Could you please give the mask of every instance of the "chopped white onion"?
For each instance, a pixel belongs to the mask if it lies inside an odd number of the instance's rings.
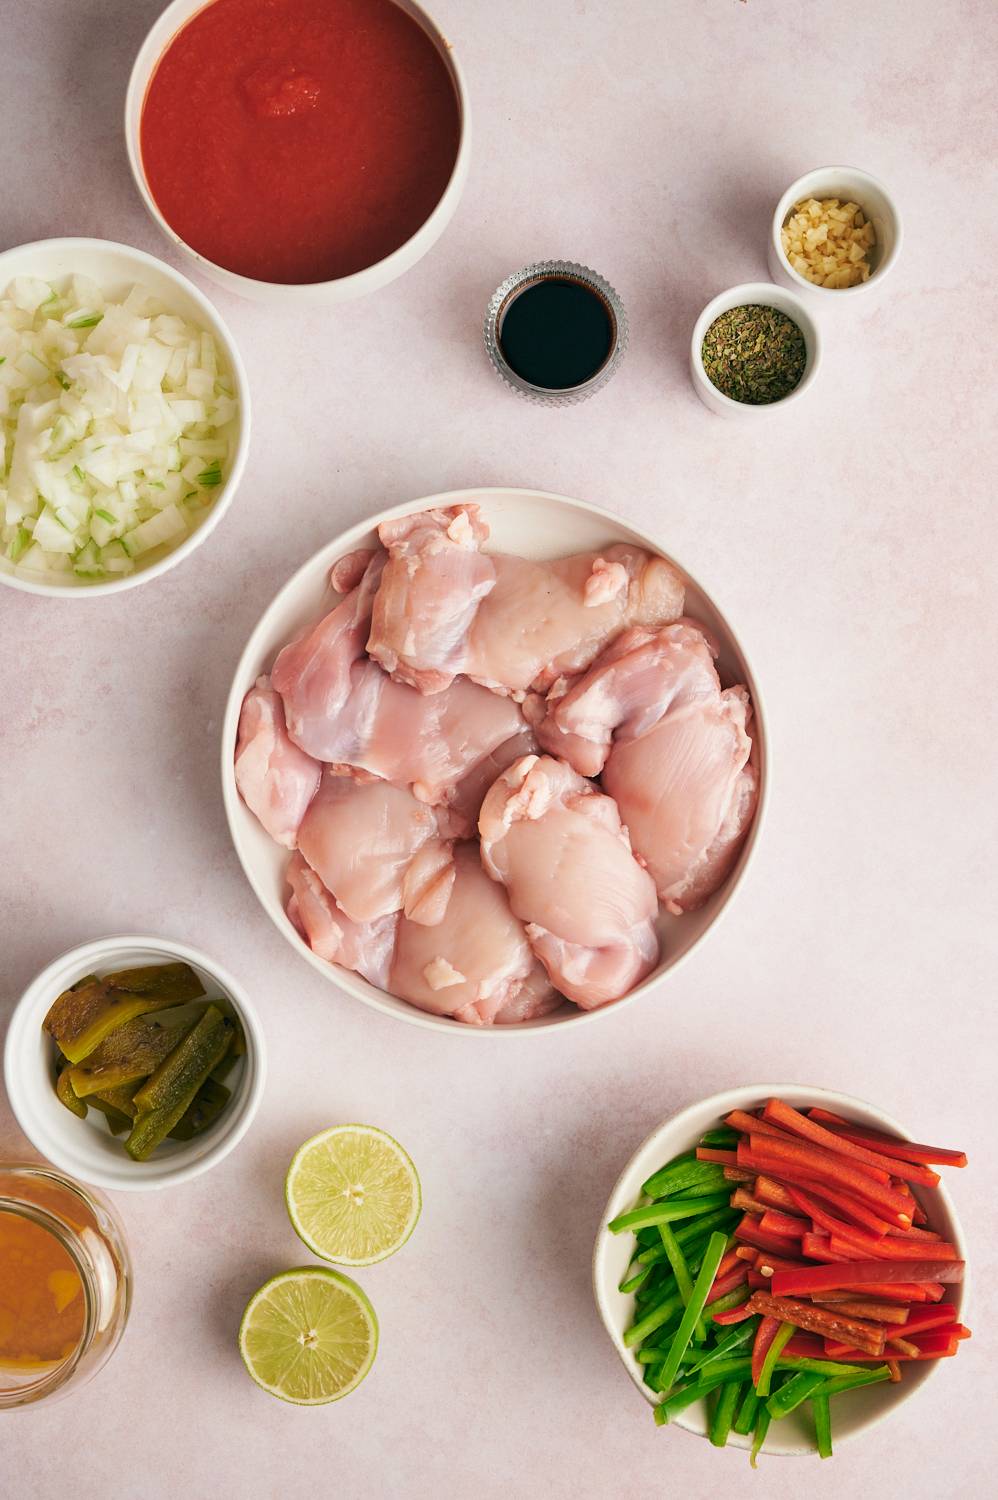
[[[210,334],[183,319],[137,285],[120,301],[109,301],[91,279],[75,274],[56,286],[26,275],[15,279],[0,299],[0,553],[8,570],[35,577],[57,574],[84,583],[123,575],[164,555],[189,535],[215,499],[231,459],[237,406],[233,384]]]

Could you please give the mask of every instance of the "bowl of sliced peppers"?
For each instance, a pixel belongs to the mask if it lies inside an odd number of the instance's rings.
[[[940,1363],[956,1355],[971,1332],[961,1321],[967,1296],[966,1244],[940,1172],[967,1166],[964,1152],[914,1143],[894,1120],[865,1102],[824,1089],[762,1084],[728,1091],[691,1106],[659,1127],[635,1153],[613,1189],[597,1234],[592,1271],[597,1306],[618,1355],[661,1427],[680,1426],[719,1445],[747,1448],[755,1467],[760,1453],[832,1456],[836,1444],[878,1423],[923,1385]]]
[[[63,1171],[110,1190],[173,1186],[208,1170],[232,1150],[249,1127],[262,1095],[265,1079],[264,1039],[254,1008],[238,981],[208,956],[184,945],[144,935],[99,939],[60,956],[37,977],[14,1009],[5,1045],[5,1084],[15,1117],[35,1148]]]

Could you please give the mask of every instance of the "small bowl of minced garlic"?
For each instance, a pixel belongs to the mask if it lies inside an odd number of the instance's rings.
[[[785,286],[820,297],[865,291],[880,284],[898,257],[903,234],[899,209],[883,184],[862,170],[846,167],[821,167],[801,176],[784,191],[773,216],[768,259],[772,279]]]

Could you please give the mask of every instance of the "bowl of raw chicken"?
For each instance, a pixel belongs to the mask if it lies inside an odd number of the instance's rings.
[[[650,539],[594,505],[530,490],[487,489],[448,493],[393,508],[359,524],[318,552],[279,592],[252,633],[235,674],[222,731],[222,792],[236,851],[264,910],[296,951],[339,988],[392,1016],[456,1033],[502,1035],[581,1023],[646,995],[704,939],[743,878],[761,829],[767,770],[765,727],[757,685],[732,629],[706,592]]]

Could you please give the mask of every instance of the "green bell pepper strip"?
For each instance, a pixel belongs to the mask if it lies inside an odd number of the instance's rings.
[[[679,1326],[673,1339],[663,1372],[663,1383],[671,1385],[675,1380],[679,1367],[680,1358],[688,1346],[694,1328],[704,1309],[707,1297],[727,1245],[727,1235],[715,1231],[711,1236],[702,1264]]]
[[[763,1405],[758,1412],[755,1425],[753,1442],[750,1455],[750,1462],[753,1469],[757,1468],[757,1458],[762,1449],[769,1427],[771,1419],[767,1408]]]
[[[677,1242],[690,1260],[689,1247],[703,1236],[704,1242],[714,1228],[727,1228],[734,1225],[741,1217],[740,1211],[727,1208],[712,1211],[696,1218],[674,1231]],[[660,1242],[644,1250],[637,1255],[637,1261],[640,1265],[665,1260],[665,1251]]]
[[[688,1198],[694,1198],[723,1193],[726,1200],[730,1200],[733,1185],[724,1178],[722,1170],[720,1178],[705,1179],[698,1183],[692,1183],[683,1189],[683,1195]]]
[[[676,1414],[709,1394],[714,1390],[733,1381],[739,1382],[751,1376],[751,1361],[747,1357],[720,1362],[706,1380],[692,1382],[671,1393],[655,1408],[655,1425],[667,1425]]]
[[[732,1429],[736,1434],[747,1435],[753,1428],[761,1401],[750,1381],[749,1381],[740,1409]]]
[[[829,1378],[841,1376],[849,1376],[867,1373],[863,1367],[836,1361],[780,1354],[776,1366],[781,1369],[818,1373]]]
[[[688,1305],[692,1292],[693,1283],[689,1266],[681,1248],[678,1244],[672,1231],[667,1224],[659,1224],[659,1231],[666,1254],[674,1275],[677,1287],[683,1299],[684,1306]],[[706,1336],[706,1329],[702,1319],[698,1319],[694,1331],[696,1341],[702,1343]]]
[[[812,1392],[811,1404],[815,1430],[817,1450],[821,1459],[833,1457],[829,1396],[818,1392]]]
[[[736,1145],[740,1137],[738,1132],[730,1127],[719,1127],[706,1132],[699,1138],[698,1145],[709,1148],[718,1148],[722,1149]]]
[[[652,1266],[643,1266],[638,1272],[619,1283],[618,1290],[623,1294],[638,1290],[652,1273]]]
[[[624,1335],[624,1345],[629,1348],[642,1343],[647,1336],[661,1327],[683,1304],[681,1295],[677,1292],[666,1298],[633,1325]]]
[[[887,1365],[873,1367],[867,1371],[857,1371],[852,1375],[842,1375],[829,1378],[812,1394],[830,1396],[852,1389],[884,1381],[890,1379],[890,1372]]]
[[[755,1327],[753,1319],[748,1319],[744,1322],[733,1326],[723,1334],[712,1348],[699,1355],[686,1371],[689,1376],[708,1366],[717,1359],[729,1357],[744,1344],[750,1342],[754,1335]]]
[[[639,1229],[658,1225],[664,1222],[706,1213],[728,1202],[729,1194],[725,1192],[691,1199],[677,1199],[670,1201],[652,1203],[626,1212],[613,1219],[607,1227],[615,1235],[630,1229]]]
[[[767,1351],[761,1367],[759,1379],[756,1385],[756,1390],[760,1397],[769,1397],[772,1378],[780,1353],[795,1331],[795,1325],[787,1323],[782,1323],[776,1333]]]
[[[709,1321],[717,1314],[727,1311],[747,1301],[751,1294],[750,1289],[746,1286],[735,1288],[730,1292],[717,1299],[705,1307],[703,1317]]]
[[[728,1439],[743,1387],[743,1382],[733,1381],[721,1386],[717,1404],[709,1430],[709,1440],[713,1446],[724,1447]]]
[[[780,1420],[791,1412],[818,1389],[824,1382],[824,1377],[819,1373],[808,1371],[800,1371],[792,1375],[767,1401],[767,1409],[772,1420]]]
[[[663,1189],[663,1185],[667,1187],[671,1180],[680,1174],[682,1169],[691,1165],[695,1167],[705,1165],[696,1161],[695,1149],[682,1154],[655,1171],[642,1185],[641,1192],[647,1196],[653,1198],[659,1196]]]

